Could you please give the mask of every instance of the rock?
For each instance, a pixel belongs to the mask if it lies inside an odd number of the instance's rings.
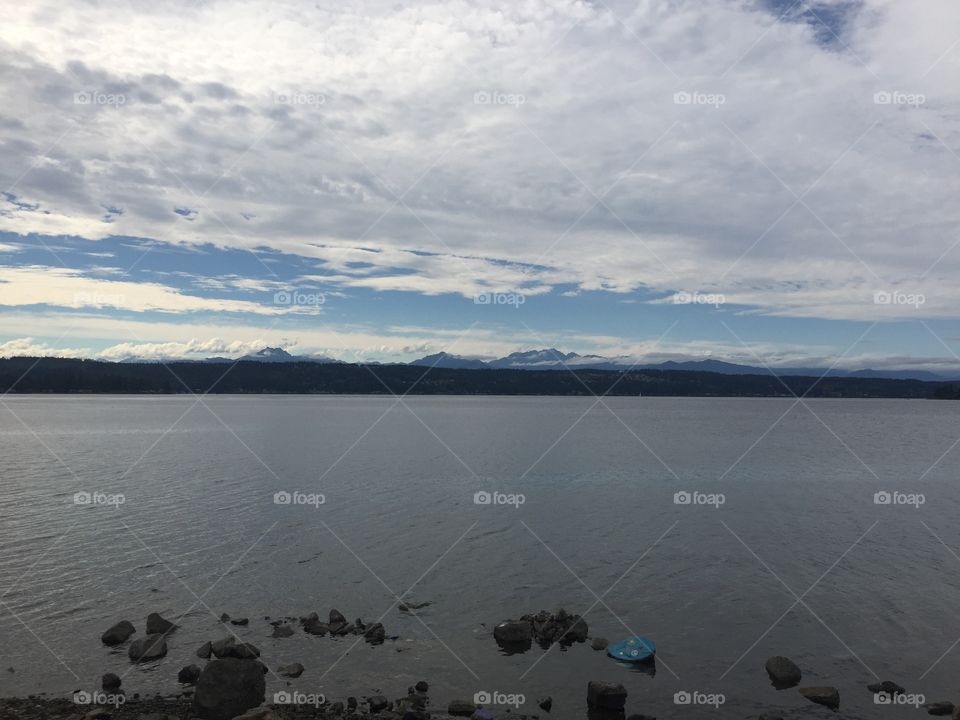
[[[547,696],[538,700],[538,706],[546,712],[550,712],[552,707],[552,697]]]
[[[211,655],[212,651],[212,644],[208,641],[203,644],[196,652],[196,656],[203,659],[209,659]]]
[[[292,626],[283,624],[285,625],[280,625],[274,626],[272,634],[272,638],[285,638],[294,635],[294,631]]]
[[[303,626],[304,631],[309,634],[321,636],[325,635],[330,631],[330,627],[326,624],[319,621],[319,619],[308,619]]]
[[[101,686],[103,690],[108,693],[111,693],[117,690],[121,687],[122,681],[120,677],[112,673],[105,673],[102,677]]]
[[[232,637],[228,637],[211,643],[211,650],[214,656],[218,658],[254,659],[260,657],[260,652],[258,648],[252,644],[244,642],[239,643]]]
[[[304,672],[304,668],[302,664],[298,663],[292,663],[292,664],[280,666],[278,669],[278,673],[286,677],[297,678]]]
[[[248,618],[242,618],[240,619],[230,619],[230,623],[236,626],[246,626],[250,623]]]
[[[267,707],[258,707],[243,714],[233,719],[236,720],[274,720],[275,716],[272,710]]]
[[[512,646],[525,645],[531,643],[533,635],[533,628],[530,622],[522,620],[520,621],[508,621],[498,624],[494,629],[494,637],[498,644],[502,645]]]
[[[955,705],[951,702],[934,702],[932,703],[927,703],[923,705],[927,710],[930,715],[942,716],[954,714]]]
[[[353,710],[357,709],[358,703],[356,697],[351,696],[347,698],[347,708]]]
[[[196,683],[201,673],[201,669],[198,665],[192,664],[182,668],[178,674],[178,682],[186,684],[192,684]]]
[[[338,716],[342,714],[344,709],[344,704],[341,702],[336,702],[331,705],[330,711],[333,715]]]
[[[421,680],[416,683],[414,687],[417,692],[422,693],[427,693],[429,689],[429,686],[427,682]]]
[[[152,613],[147,616],[146,631],[149,634],[168,634],[177,628],[175,624],[165,619],[157,613]]]
[[[230,616],[226,613],[222,613],[219,619],[221,623],[225,623],[229,621],[230,620]]]
[[[566,629],[562,635],[562,642],[585,642],[588,636],[588,626],[585,620],[577,616],[570,625]]]
[[[627,691],[621,684],[602,681],[590,681],[588,684],[588,705],[598,709],[611,710],[622,710],[625,705],[627,695]]]
[[[328,623],[331,627],[338,626],[347,622],[345,616],[336,609],[331,609],[329,613],[329,618]]]
[[[345,623],[335,627],[331,625],[331,634],[334,635],[343,636],[349,634],[355,630],[355,626],[351,623]]]
[[[165,656],[167,651],[165,636],[161,634],[152,634],[134,641],[130,646],[128,653],[129,658],[135,662],[141,662],[156,659]]]
[[[874,683],[867,686],[869,690],[875,694],[881,693],[885,693],[891,696],[905,694],[905,689],[901,686],[889,680],[886,680],[879,683]]]
[[[200,675],[193,700],[193,714],[198,717],[214,720],[230,720],[263,703],[265,698],[265,681],[260,663],[234,658],[216,659],[207,664]]]
[[[366,642],[373,644],[380,644],[384,642],[385,636],[385,630],[381,623],[376,623],[372,625],[365,631],[364,636]]]
[[[368,706],[372,712],[378,712],[387,708],[390,704],[389,700],[385,697],[381,695],[379,695],[368,698]]]
[[[833,687],[805,687],[798,689],[801,695],[812,702],[823,705],[835,710],[838,709],[840,701],[839,691]]]
[[[774,656],[767,659],[765,667],[773,685],[779,689],[783,689],[796,686],[802,680],[802,674],[800,668],[788,658],[781,656]]]
[[[476,709],[476,705],[472,701],[458,700],[452,700],[448,706],[447,713],[452,716],[467,717],[471,717]]]
[[[606,649],[609,643],[606,638],[599,637],[593,639],[591,643],[592,649],[596,651],[601,651]]]
[[[101,640],[104,644],[112,646],[125,642],[128,638],[136,632],[134,626],[129,621],[123,620],[112,626],[101,635]]]

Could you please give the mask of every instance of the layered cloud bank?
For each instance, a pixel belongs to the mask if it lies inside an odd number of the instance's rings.
[[[683,298],[720,297],[731,314],[844,322],[957,321],[960,258],[960,86],[960,6],[950,0],[868,0],[801,3],[661,0],[622,2],[366,2],[332,5],[210,1],[143,8],[126,2],[85,5],[35,2],[0,27],[0,132],[5,192],[0,198],[0,307],[38,318],[69,308],[80,325],[103,320],[93,335],[63,328],[68,338],[92,337],[95,353],[136,341],[123,329],[137,323],[137,338],[160,345],[221,336],[228,344],[267,341],[276,332],[314,338],[317,352],[336,347],[329,334],[349,339],[351,353],[379,347],[449,349],[427,333],[399,333],[356,299],[398,293],[435,303],[417,307],[416,326],[438,309],[483,293],[511,293],[548,303],[595,295],[657,309]],[[163,315],[186,315],[195,323],[237,327],[213,332],[172,333]],[[660,334],[625,324],[613,334],[624,353]],[[198,273],[189,251],[172,265],[165,246],[200,250],[224,264]],[[337,301],[285,304],[274,296],[289,289]],[[65,237],[88,242],[86,258],[59,249]],[[591,334],[583,314],[562,327],[572,337]],[[104,246],[125,237],[138,251],[122,258]],[[773,336],[751,340],[757,350],[787,347]],[[446,316],[444,342],[455,339],[457,318]],[[497,332],[479,354],[498,354]],[[846,343],[831,338],[822,352],[842,351]],[[41,335],[9,331],[9,340]]]

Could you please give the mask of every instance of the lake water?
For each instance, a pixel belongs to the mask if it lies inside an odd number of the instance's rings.
[[[876,707],[865,684],[889,677],[929,700],[960,700],[960,556],[960,494],[956,491],[960,403],[915,401],[655,398],[571,398],[409,397],[399,405],[391,397],[209,397],[199,404],[191,397],[6,397],[0,409],[0,644],[4,651],[0,693],[10,695],[98,688],[102,672],[123,674],[126,692],[176,692],[176,674],[205,640],[225,636],[219,613],[250,618],[250,626],[229,628],[259,646],[269,666],[298,661],[308,668],[290,687],[339,699],[381,691],[394,698],[425,678],[438,704],[484,690],[526,695],[521,712],[537,712],[535,698],[552,694],[555,718],[584,718],[587,680],[621,681],[629,691],[627,710],[665,717],[719,717],[714,707],[673,705],[677,691],[725,695],[720,717],[748,717],[771,711],[789,717],[830,716],[792,690],[773,690],[762,667],[768,655],[787,654],[805,671],[803,684],[839,686],[842,717],[907,717],[923,710]],[[491,636],[492,625],[510,617],[559,606],[586,616],[592,634],[616,640],[634,632],[655,639],[659,653],[655,676],[626,669],[584,644],[504,656]],[[331,606],[368,622],[380,618],[395,640],[374,648],[352,638],[272,638],[266,616],[326,614]],[[180,623],[163,661],[131,668],[125,650],[102,647],[98,636],[119,619],[130,619],[142,636],[145,616],[155,610]],[[281,491],[323,494],[323,505],[276,504],[274,494]],[[524,495],[523,505],[474,504],[480,491]],[[123,505],[74,504],[77,491],[124,497]],[[394,605],[410,588],[407,600],[433,602],[414,617]],[[903,492],[895,500],[924,504],[875,504],[878,491]],[[676,504],[677,492],[701,492],[691,504]],[[268,694],[285,686],[268,674]]]

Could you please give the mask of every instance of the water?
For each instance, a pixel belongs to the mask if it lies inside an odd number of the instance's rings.
[[[907,717],[914,708],[876,708],[865,684],[890,677],[928,700],[958,700],[960,563],[955,443],[960,435],[960,404],[928,401],[744,399],[610,398],[602,405],[589,398],[410,397],[398,405],[391,397],[208,397],[202,405],[187,397],[6,397],[0,410],[0,646],[14,673],[0,671],[0,695],[95,689],[103,672],[123,674],[126,692],[176,692],[176,674],[203,641],[224,636],[219,613],[251,618],[249,627],[230,629],[259,646],[268,665],[300,661],[308,670],[290,687],[335,698],[381,690],[393,698],[424,678],[438,703],[484,690],[526,695],[525,712],[537,712],[535,698],[553,695],[555,717],[583,717],[588,679],[618,680],[629,689],[628,711],[670,717],[718,717],[713,707],[675,707],[674,692],[723,693],[723,717],[745,717],[773,711],[790,718],[827,714],[791,690],[775,691],[762,668],[768,655],[787,654],[804,669],[804,684],[838,686],[843,717]],[[655,676],[624,669],[586,645],[505,656],[491,637],[492,625],[511,616],[560,606],[586,615],[592,634],[615,640],[635,632],[655,639],[660,653]],[[325,614],[332,607],[369,622],[379,618],[398,640],[379,646],[303,635],[273,640],[265,616]],[[151,610],[179,621],[165,660],[131,667],[124,650],[102,647],[98,636],[118,619],[130,619],[141,633]],[[923,493],[922,507],[875,505],[874,492]],[[274,492],[323,493],[320,507],[274,504]],[[520,507],[473,504],[475,491],[525,495]],[[120,507],[73,504],[78,490],[125,496]],[[723,506],[674,504],[678,490],[724,495]],[[396,609],[397,596],[408,592],[408,600],[433,602],[416,617]],[[268,674],[268,694],[285,686]]]

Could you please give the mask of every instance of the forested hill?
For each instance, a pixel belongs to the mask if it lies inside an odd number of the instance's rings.
[[[777,377],[770,375],[728,375],[698,371],[635,370],[629,371],[581,370],[570,372],[499,369],[456,369],[401,365],[373,365],[301,363],[231,362],[114,363],[74,359],[16,357],[0,360],[0,393],[55,393],[170,394],[189,393],[250,394],[267,393],[290,394],[371,394],[530,395],[711,396],[774,397],[798,396],[840,398],[960,398],[960,383],[846,377]]]

